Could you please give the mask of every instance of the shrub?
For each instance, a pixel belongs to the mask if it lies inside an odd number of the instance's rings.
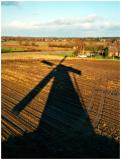
[[[12,52],[12,49],[10,48],[2,48],[1,50],[1,54],[2,53]]]
[[[104,47],[103,54],[104,57],[108,56],[108,53],[109,51],[107,46],[105,49]]]
[[[79,52],[80,51],[76,50],[73,52],[73,56],[78,56]]]

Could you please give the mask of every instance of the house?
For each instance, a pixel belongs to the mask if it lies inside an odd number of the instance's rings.
[[[109,46],[109,48],[108,53],[109,51],[108,55],[109,57],[116,56],[121,56],[119,55],[119,51],[118,48],[114,45],[113,45]]]

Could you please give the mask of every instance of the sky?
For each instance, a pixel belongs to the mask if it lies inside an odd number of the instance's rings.
[[[120,37],[120,1],[1,1],[1,36],[20,36],[41,37]]]

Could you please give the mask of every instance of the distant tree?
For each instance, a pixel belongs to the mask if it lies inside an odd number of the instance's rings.
[[[112,43],[116,43],[114,42],[117,40],[113,39],[111,41]]]
[[[31,46],[31,41],[27,40],[24,40],[23,43],[24,46]]]
[[[31,43],[32,46],[36,46],[36,43],[34,42]]]
[[[108,56],[109,51],[108,47],[107,47],[103,49],[103,55],[104,57]]]
[[[23,41],[22,40],[18,40],[19,45],[22,46],[23,45]]]
[[[74,50],[74,55],[77,56],[80,54],[80,51],[83,55],[84,53],[85,45],[83,41],[82,40],[78,38],[79,39],[75,39],[74,42],[74,48],[75,52]]]
[[[74,49],[73,56],[78,56],[79,54],[77,49]]]

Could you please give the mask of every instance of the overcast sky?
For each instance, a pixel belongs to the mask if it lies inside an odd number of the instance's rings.
[[[118,1],[100,1],[102,2],[96,1],[75,1],[77,2],[71,1],[59,1],[61,2],[53,1],[54,2],[46,1],[45,2],[39,1],[31,1],[27,2],[17,1],[3,1],[2,4],[2,20],[1,18],[2,24],[2,36],[33,36],[52,37],[50,36],[59,37],[93,37],[120,36],[120,16],[119,18],[120,10],[120,5]]]

